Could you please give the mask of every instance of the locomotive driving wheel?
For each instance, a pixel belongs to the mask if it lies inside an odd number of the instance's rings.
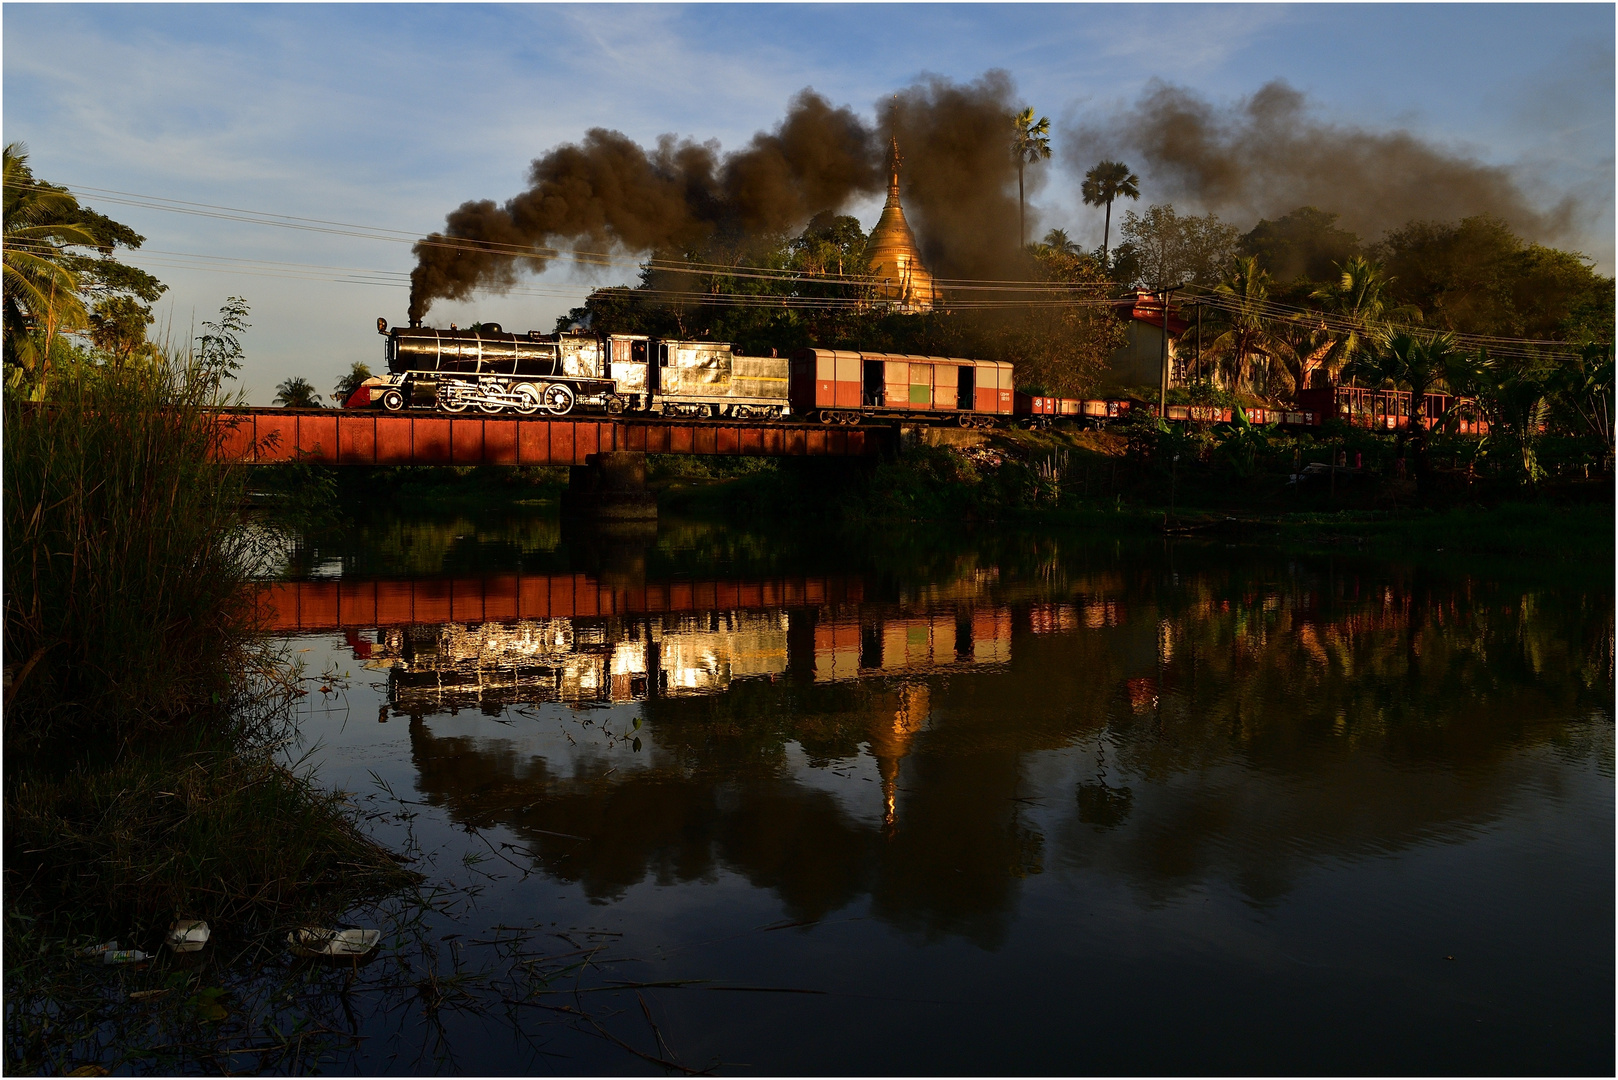
[[[390,412],[397,412],[403,409],[405,403],[403,394],[397,388],[390,388],[382,394],[381,403],[384,409]]]
[[[518,404],[514,406],[516,412],[522,415],[531,415],[542,407],[542,398],[538,389],[530,383],[523,383],[514,388],[513,392],[518,399]]]
[[[571,410],[575,402],[575,395],[570,388],[562,384],[551,384],[545,388],[543,396],[544,407],[553,415],[565,415]]]
[[[438,401],[439,407],[444,411],[452,413],[462,413],[468,408],[468,402],[457,395],[453,398],[447,394],[441,392]]]

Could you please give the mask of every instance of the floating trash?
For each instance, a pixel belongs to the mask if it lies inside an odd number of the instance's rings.
[[[119,949],[119,942],[116,939],[81,949],[79,955],[88,958],[96,958],[108,953]]]
[[[166,940],[169,947],[176,953],[189,953],[201,950],[209,938],[210,931],[206,921],[192,919],[190,920],[177,920],[171,927]]]
[[[337,930],[314,928],[302,928],[289,933],[288,942],[291,950],[295,955],[303,957],[329,957],[342,958],[363,956],[375,948],[380,938],[380,931],[359,929]]]
[[[104,963],[108,965],[135,963],[151,959],[150,955],[138,949],[123,950],[113,949],[101,953]]]

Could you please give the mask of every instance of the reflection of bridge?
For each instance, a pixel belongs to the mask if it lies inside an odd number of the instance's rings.
[[[670,454],[861,457],[878,453],[893,431],[887,426],[831,428],[807,424],[596,416],[557,418],[526,418],[400,414],[355,410],[299,410],[248,408],[220,415],[222,434],[220,454],[224,459],[252,463],[303,462],[332,465],[584,465],[588,455],[618,451]]]
[[[633,586],[608,584],[586,574],[501,575],[481,578],[278,582],[260,584],[258,594],[266,630],[292,632],[456,622],[475,623],[529,619],[759,609],[856,603],[864,599],[864,581],[857,577],[788,577],[747,581],[666,581]]]

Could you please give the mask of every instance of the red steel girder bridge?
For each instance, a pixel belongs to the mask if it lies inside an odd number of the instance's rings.
[[[393,580],[327,580],[260,583],[256,597],[266,630],[303,632],[455,622],[481,622],[570,617],[600,617],[849,604],[864,600],[864,579],[856,576],[785,577],[735,581],[683,580],[612,586],[582,572]]]
[[[596,416],[526,418],[336,410],[246,408],[219,414],[221,459],[249,463],[299,462],[332,465],[584,465],[589,455],[622,451],[667,454],[859,457],[875,456],[896,437],[895,429],[884,425],[842,427],[795,423]]]

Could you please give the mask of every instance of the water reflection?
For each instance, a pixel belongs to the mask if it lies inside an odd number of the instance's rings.
[[[1611,757],[1610,725],[1613,669],[1613,611],[1601,598],[1276,561],[1088,565],[1091,553],[1029,579],[977,563],[949,579],[906,583],[859,575],[666,581],[575,574],[277,583],[266,595],[285,628],[342,628],[355,661],[388,672],[383,717],[406,718],[419,791],[465,826],[509,828],[532,865],[605,903],[641,882],[700,882],[726,869],[777,895],[792,919],[817,920],[866,896],[879,918],[924,936],[956,934],[990,947],[1004,937],[1023,880],[1050,870],[1108,872],[1160,901],[1215,877],[1230,880],[1256,904],[1283,897],[1310,865],[1468,838],[1494,819],[1522,786],[1557,782],[1523,747],[1546,743]],[[440,733],[438,719],[465,711],[530,723],[530,731]],[[563,747],[534,706],[560,706],[571,716]]]

